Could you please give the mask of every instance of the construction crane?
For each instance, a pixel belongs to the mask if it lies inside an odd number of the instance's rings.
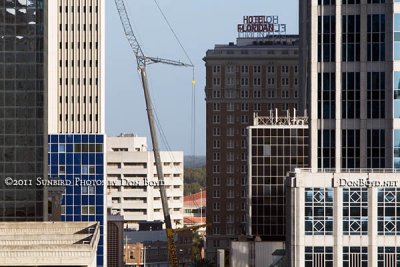
[[[137,63],[137,68],[140,74],[146,105],[148,120],[153,147],[154,156],[158,175],[160,193],[164,216],[168,246],[169,256],[169,260],[172,267],[178,267],[178,262],[175,244],[174,241],[174,232],[172,225],[167,198],[161,161],[158,140],[154,121],[154,117],[149,89],[146,67],[148,64],[157,63],[161,63],[175,66],[188,67],[193,67],[193,65],[177,61],[155,57],[150,57],[145,55],[133,31],[125,5],[123,0],[114,0],[124,29],[125,34],[132,49],[135,55]]]

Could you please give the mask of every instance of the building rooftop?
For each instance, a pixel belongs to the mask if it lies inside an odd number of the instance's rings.
[[[290,111],[287,111],[287,115],[285,116],[278,116],[282,113],[278,113],[278,112],[277,108],[273,113],[272,109],[269,116],[260,116],[259,117],[257,113],[254,113],[254,126],[285,126],[299,125],[304,126],[308,125],[308,117],[307,115],[303,116],[297,116],[296,114],[296,110],[293,111],[293,115],[290,114]]]
[[[96,254],[100,233],[99,224],[91,222],[0,222],[0,266],[39,266],[43,265],[48,266],[57,266],[61,265],[76,266],[92,266],[96,258]]]
[[[188,195],[184,197],[184,206],[193,206],[200,207],[201,203],[204,206],[206,206],[206,191],[202,191],[194,194]]]

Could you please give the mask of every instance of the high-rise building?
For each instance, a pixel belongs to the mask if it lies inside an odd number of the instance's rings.
[[[278,249],[283,247],[286,236],[286,211],[285,207],[286,203],[285,188],[284,184],[287,173],[297,168],[303,168],[308,167],[308,148],[309,138],[308,117],[297,117],[294,110],[291,115],[288,111],[287,116],[280,117],[273,113],[266,117],[258,116],[254,116],[254,125],[249,127],[249,134],[248,138],[249,142],[249,184],[248,235],[257,237],[259,241],[265,241]]]
[[[97,253],[97,266],[106,265],[106,220],[104,162],[105,137],[104,118],[104,52],[105,0],[90,0],[68,1],[58,0],[45,2],[45,41],[46,56],[45,77],[45,83],[47,95],[48,121],[48,174],[51,179],[58,178],[66,183],[61,205],[61,221],[96,221],[100,223],[100,238]]]
[[[397,150],[400,145],[400,104],[399,99],[400,64],[400,49],[397,34],[400,26],[400,2],[389,0],[384,1],[358,0],[353,1],[317,0],[300,1],[300,63],[300,80],[301,90],[307,92],[310,126],[311,167],[315,169],[320,168],[334,168],[338,171],[348,168],[385,168],[400,167],[400,159]]]
[[[123,134],[117,137],[107,137],[107,166],[106,171],[107,175],[108,193],[111,200],[111,210],[112,214],[119,214],[123,216],[125,221],[125,227],[128,228],[139,230],[139,222],[164,221],[164,217],[159,188],[159,183],[155,164],[153,151],[147,151],[147,142],[145,137],[139,137],[132,134]],[[173,151],[161,151],[160,156],[163,167],[164,179],[172,223],[174,227],[183,226],[183,152]]]
[[[207,221],[210,225],[207,229],[207,258],[216,264],[218,249],[229,249],[230,240],[242,234],[246,234],[247,214],[248,214],[247,201],[248,196],[247,165],[248,152],[247,147],[247,127],[252,125],[254,111],[262,116],[268,115],[270,110],[279,109],[280,114],[286,114],[286,110],[297,108],[299,100],[298,83],[298,36],[292,35],[273,35],[258,37],[258,33],[246,35],[240,35],[236,44],[216,45],[214,49],[208,50],[204,59],[206,63],[206,92],[207,142],[207,161],[206,165],[207,179]],[[244,21],[249,21],[249,17],[245,17]]]
[[[287,250],[287,266],[299,267],[308,266],[377,266],[393,267],[400,265],[400,247],[398,242],[400,218],[398,211],[400,207],[400,175],[389,169],[356,170],[346,170],[340,173],[336,172],[314,172],[309,169],[298,169],[287,178],[288,227]]]
[[[43,189],[35,184],[36,178],[45,176],[46,157],[43,145],[47,142],[46,125],[46,113],[43,70],[44,66],[44,0],[34,1],[1,1],[0,6],[0,135],[0,221],[39,221],[43,220],[45,213]],[[13,181],[18,182],[18,186],[5,185],[5,181],[7,177]]]

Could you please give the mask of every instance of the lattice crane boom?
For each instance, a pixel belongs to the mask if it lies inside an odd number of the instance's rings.
[[[183,63],[179,61],[172,60],[155,57],[146,57],[135,35],[123,0],[115,0],[115,2],[124,30],[126,36],[136,58],[138,70],[140,74],[146,105],[148,119],[153,147],[154,156],[157,170],[158,178],[160,182],[160,193],[162,204],[168,244],[169,258],[172,267],[178,267],[178,262],[175,244],[174,241],[174,232],[172,228],[172,224],[168,204],[164,179],[156,129],[154,121],[153,106],[152,106],[150,94],[146,69],[146,65],[154,63],[161,63],[176,66],[193,67],[193,65]]]

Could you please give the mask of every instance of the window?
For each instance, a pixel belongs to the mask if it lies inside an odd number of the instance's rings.
[[[261,111],[261,103],[254,103],[254,111]]]
[[[335,77],[336,77],[334,72],[327,72],[323,73],[318,73],[318,119],[331,119],[335,118],[335,100],[336,102],[335,95]]]
[[[367,132],[367,168],[384,168],[385,166],[385,130],[375,129],[374,130],[368,129]],[[395,148],[395,152],[394,153],[395,157],[400,156],[400,152],[399,150]]]
[[[356,266],[367,267],[368,265],[368,247],[343,247],[343,266]]]
[[[282,90],[281,93],[281,98],[289,98],[289,91],[287,90]]]
[[[349,62],[360,61],[360,15],[343,15],[342,18],[342,60],[345,62]]]
[[[270,90],[266,92],[268,93],[267,94],[268,98],[275,98],[275,92],[276,91]]]
[[[241,90],[241,98],[249,98],[249,91],[247,90]]]
[[[377,212],[378,218],[378,235],[400,235],[400,211],[396,208],[400,206],[400,188],[378,188],[378,214]]]
[[[213,152],[213,161],[220,161],[220,153],[218,152]]]
[[[331,188],[305,188],[305,235],[332,235],[333,227],[333,200],[334,202],[333,189]]]
[[[247,65],[242,65],[241,68],[241,73],[244,74],[249,72],[249,66]]]
[[[218,115],[214,115],[213,118],[213,124],[220,124],[220,116]]]
[[[324,266],[328,267],[329,266],[333,266],[333,248],[331,247],[305,247],[305,266]]]
[[[289,84],[289,78],[281,78],[281,85],[284,86],[288,86]]]
[[[62,152],[66,152],[65,149],[65,144],[59,144],[58,151],[62,153]]]
[[[249,78],[245,77],[241,78],[241,85],[244,86],[248,86],[249,84]]]
[[[376,266],[386,266],[390,267],[395,266],[399,266],[400,264],[400,247],[378,247],[378,255],[377,259],[378,261],[378,265]]]
[[[229,86],[233,86],[235,83],[235,78],[233,77],[227,77],[226,80],[226,85]]]
[[[234,124],[234,117],[235,119],[234,115],[227,115],[227,124]]]
[[[267,84],[270,85],[274,85],[275,83],[275,79],[273,78],[268,78],[267,80]]]
[[[66,174],[66,169],[65,165],[59,165],[59,169],[58,174],[61,175]]]
[[[268,66],[267,68],[267,72],[270,73],[275,73],[275,67],[273,66]]]
[[[220,166],[218,165],[213,165],[213,173],[220,173]]]
[[[234,106],[235,108],[234,103],[227,103],[227,111],[230,112],[234,111]]]
[[[214,128],[213,129],[213,136],[220,136],[220,128],[216,127]]]
[[[249,103],[242,103],[241,106],[241,111],[248,111],[249,109]]]
[[[336,20],[335,16],[318,16],[318,62],[334,62],[336,54],[335,47],[336,42],[335,41],[335,34],[336,30],[335,28],[336,24]]]
[[[213,180],[213,185],[218,186],[220,185],[220,178],[218,177],[214,177]]]
[[[289,66],[281,66],[281,72],[284,73],[288,73],[289,71]]]
[[[234,73],[234,66],[233,65],[229,65],[227,66],[226,67],[226,72],[229,73]]]
[[[234,161],[234,153],[232,152],[227,152],[227,161]]]
[[[346,130],[342,130],[342,168],[360,168],[360,130],[353,130],[350,129]]]
[[[254,90],[253,93],[253,97],[256,98],[261,98],[262,96],[261,90]]]
[[[385,61],[385,14],[374,14],[372,15],[368,15],[367,28],[367,61]],[[400,52],[398,48],[400,45],[396,39],[397,34],[395,32],[400,30],[396,25],[399,25],[397,21],[400,17],[396,13],[394,16],[395,24],[394,22],[395,28],[394,26],[395,35],[394,33],[395,38],[394,45],[394,59],[400,59]]]
[[[83,205],[82,208],[82,215],[95,215],[95,206],[91,205]]]
[[[213,111],[220,111],[220,103],[213,103]]]
[[[213,193],[213,198],[220,198],[220,191],[218,190],[214,190]]]
[[[241,115],[241,123],[244,124],[248,124],[249,122],[249,117],[246,115]]]
[[[211,68],[213,69],[213,73],[220,73],[221,67],[220,65],[215,65]]]
[[[360,118],[360,72],[343,72],[342,75],[342,119],[349,119]]]
[[[219,149],[220,147],[220,140],[213,140],[213,148],[215,149]]]
[[[343,235],[368,235],[368,193],[367,188],[343,188]]]
[[[253,66],[253,72],[256,73],[261,73],[261,71],[262,67],[260,65],[257,65]]]
[[[214,202],[213,205],[213,210],[218,211],[220,210],[220,203],[218,202]]]
[[[220,84],[220,78],[218,77],[214,77],[213,80],[213,85],[215,86],[219,86]]]
[[[228,139],[227,142],[227,149],[233,149],[234,147],[234,141],[232,139]]]
[[[261,78],[257,77],[255,79],[254,77],[253,84],[255,86],[261,86]]]
[[[221,96],[221,92],[218,90],[213,90],[212,93],[212,97],[215,98],[220,98]]]

